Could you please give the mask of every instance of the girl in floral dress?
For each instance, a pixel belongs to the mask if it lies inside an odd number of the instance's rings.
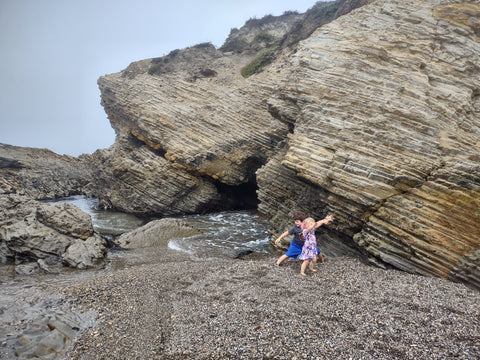
[[[302,224],[303,233],[305,240],[299,259],[303,260],[301,267],[301,275],[306,276],[305,271],[307,266],[310,261],[309,269],[314,272],[317,272],[314,268],[317,258],[317,246],[315,233],[315,229],[322,225],[327,224],[333,220],[333,216],[329,215],[323,219],[316,222],[313,218],[306,218]]]

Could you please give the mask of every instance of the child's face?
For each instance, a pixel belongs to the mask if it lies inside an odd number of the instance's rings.
[[[299,227],[301,227],[303,224],[304,223],[300,220],[295,220],[295,225]]]

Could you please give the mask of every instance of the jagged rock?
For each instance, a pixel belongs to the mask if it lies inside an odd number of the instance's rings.
[[[84,192],[83,189],[92,180],[91,171],[91,167],[88,162],[90,155],[83,155],[79,158],[66,155],[61,156],[47,149],[25,148],[8,145],[4,144],[0,144],[0,193],[15,193],[28,196],[34,199],[52,199],[58,197],[63,197]]]
[[[18,272],[31,272],[28,267],[22,270],[22,263],[23,259],[38,261],[35,266],[47,271],[55,272],[62,257],[71,266],[81,268],[95,266],[105,260],[106,250],[104,242],[93,230],[90,216],[71,204],[62,204],[50,205],[36,201],[24,195],[10,194],[0,194],[0,245],[3,263],[10,259],[17,259],[19,263]],[[83,250],[84,254],[78,254],[78,247]]]
[[[129,249],[138,248],[160,246],[166,246],[171,239],[178,238],[188,237],[201,234],[201,231],[191,226],[186,222],[179,219],[169,218],[164,218],[162,219],[152,221],[145,225],[139,228],[123,234],[118,238],[116,242],[120,247]]]
[[[94,235],[85,240],[75,239],[67,249],[62,257],[64,262],[65,263],[72,267],[80,269],[97,268],[104,265],[106,259],[107,251],[105,240],[99,234],[94,234]]]
[[[256,186],[255,171],[274,155],[278,145],[290,132],[294,122],[287,122],[284,118],[272,117],[266,102],[278,85],[278,77],[271,71],[264,70],[267,75],[244,78],[241,74],[244,67],[257,61],[265,65],[273,59],[273,54],[277,53],[310,34],[316,27],[367,2],[366,0],[341,1],[331,4],[323,3],[317,4],[305,14],[287,13],[279,17],[267,16],[262,19],[250,19],[242,29],[234,29],[220,50],[207,42],[182,50],[175,50],[163,57],[143,60],[133,63],[121,72],[100,77],[98,83],[104,108],[116,133],[116,143],[110,149],[93,154],[94,165],[98,170],[93,177],[97,183],[88,192],[103,199],[115,208],[131,213],[171,215],[232,208],[229,200],[234,193],[250,191],[250,196],[239,196],[245,200],[253,195]],[[258,202],[248,200],[246,205],[253,206]],[[308,17],[308,26],[301,26]],[[281,62],[274,71],[283,66]],[[296,34],[288,39],[288,34]]]
[[[28,324],[26,329],[14,338],[15,355],[20,359],[39,359],[43,360],[52,359],[57,359],[67,353],[68,349],[72,342],[86,327],[85,321],[80,314],[72,312],[66,312],[59,310],[52,310],[49,305],[48,310],[42,309],[38,312],[38,318],[33,321],[32,324]]]
[[[200,204],[207,204],[219,198],[216,187],[209,181],[179,169],[162,157],[154,150],[145,145],[136,147],[127,138],[115,143],[114,149],[108,151],[109,156],[105,157],[105,151],[99,151],[94,155],[97,160],[98,172],[97,180],[105,182],[92,189],[91,194],[100,196],[104,202],[108,202],[115,208],[129,213],[144,214],[158,214],[167,215],[183,213],[194,213],[200,211]]]
[[[52,205],[42,204],[37,208],[36,214],[38,221],[49,227],[56,229],[60,233],[73,237],[85,240],[93,235],[94,231],[90,215],[86,214],[77,207],[69,203],[65,203],[61,204],[56,204]]]

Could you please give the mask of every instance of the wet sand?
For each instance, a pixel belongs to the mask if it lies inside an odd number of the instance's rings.
[[[444,279],[417,276],[394,270],[386,270],[366,265],[350,257],[326,258],[325,263],[317,265],[318,273],[307,271],[308,277],[300,276],[300,261],[287,260],[282,266],[275,266],[276,255],[266,255],[256,258],[192,261],[183,256],[169,254],[156,263],[134,266],[80,282],[62,289],[64,305],[80,313],[94,310],[97,315],[96,325],[84,331],[71,348],[65,359],[333,359],[480,359],[480,292]]]

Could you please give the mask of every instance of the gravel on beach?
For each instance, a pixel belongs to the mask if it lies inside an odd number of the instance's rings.
[[[162,262],[131,267],[75,284],[63,289],[66,303],[76,311],[86,312],[93,309],[97,313],[98,319],[95,326],[84,331],[68,352],[66,359],[336,359],[480,359],[480,292],[444,279],[419,276],[395,270],[387,270],[367,265],[351,257],[327,258],[323,264],[318,264],[316,274],[308,270],[306,279],[300,275],[300,262],[289,259],[280,266],[275,266],[276,256],[269,255],[250,259],[210,260],[168,259]]]

